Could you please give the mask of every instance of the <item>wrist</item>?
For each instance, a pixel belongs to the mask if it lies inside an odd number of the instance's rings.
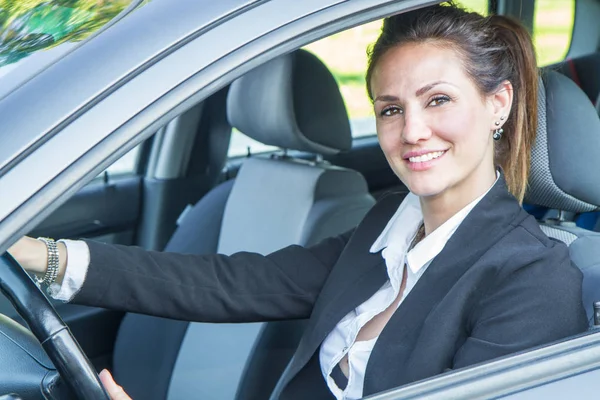
[[[65,274],[66,268],[68,254],[67,256],[67,248],[64,242],[61,241],[57,242],[57,243],[59,254],[59,270],[56,282],[60,284],[62,283]]]

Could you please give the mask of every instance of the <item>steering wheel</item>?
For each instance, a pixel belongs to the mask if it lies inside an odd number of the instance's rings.
[[[40,289],[23,269],[7,252],[6,253],[0,257],[0,290],[10,301],[17,311],[29,326],[31,331],[41,344],[47,354],[66,384],[72,391],[78,399],[93,400],[111,400],[104,389],[94,368],[80,347],[67,326]]]

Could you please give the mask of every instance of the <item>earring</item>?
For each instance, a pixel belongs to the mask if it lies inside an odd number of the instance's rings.
[[[493,138],[495,141],[499,141],[501,138],[504,131],[500,126],[501,122],[500,121],[496,121],[495,124],[498,128],[496,128],[493,132]],[[506,117],[505,116],[501,116],[499,120],[504,121]]]
[[[502,128],[497,128],[499,129],[494,130],[493,134],[493,138],[495,141],[499,141],[500,140],[502,136],[503,130]]]

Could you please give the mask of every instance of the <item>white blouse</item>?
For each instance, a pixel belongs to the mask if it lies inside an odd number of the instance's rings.
[[[404,264],[407,265],[407,279],[404,293],[398,305],[402,303],[432,261],[442,250],[446,243],[468,214],[484,196],[486,192],[461,210],[442,225],[428,235],[408,252],[406,252],[423,220],[419,197],[411,193],[408,194],[370,249],[372,253],[381,252],[386,264],[389,279],[372,297],[345,316],[323,342],[319,355],[321,370],[329,388],[338,400],[362,399],[365,372],[368,360],[377,338],[367,341],[355,341],[360,329],[375,316],[388,308],[397,297],[403,277]],[[85,242],[74,240],[63,240],[67,248],[68,257],[66,270],[62,285],[54,284],[49,288],[49,294],[57,300],[70,301],[83,285],[90,262],[89,248]],[[349,371],[348,384],[344,390],[340,389],[330,376],[333,369],[347,353],[348,355]]]

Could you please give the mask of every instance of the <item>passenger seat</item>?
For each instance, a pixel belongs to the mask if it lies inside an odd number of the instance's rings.
[[[579,86],[593,104],[598,108],[598,100],[600,96],[600,53],[596,52],[591,54],[574,58],[568,58],[562,62],[543,68],[546,70],[555,70],[568,77]]]
[[[600,120],[594,108],[580,88],[565,76],[553,71],[546,71],[543,75],[540,84],[538,104],[538,125],[536,141],[532,152],[531,167],[528,191],[525,198],[526,203],[566,212],[579,213],[597,211],[600,205],[600,160],[598,156],[600,149]],[[600,234],[576,226],[574,222],[551,219],[540,224],[542,230],[550,237],[568,244],[572,262],[580,268],[584,275],[582,300],[591,325],[593,313],[593,301],[600,301]]]
[[[568,58],[559,63],[544,67],[542,70],[542,74],[547,71],[556,71],[571,79],[587,96],[589,100],[596,108],[597,113],[600,115],[600,74],[600,54],[599,52],[575,58]],[[564,211],[559,214],[558,210],[548,209],[544,207],[536,206],[529,204],[524,204],[525,209],[539,220],[554,220],[559,219],[565,222],[572,221],[578,226],[590,230],[597,230],[596,228],[600,214],[596,212],[591,212],[578,214]]]
[[[231,125],[252,138],[265,144],[315,154],[313,161],[300,160],[285,153],[246,158],[235,180],[218,185],[187,212],[167,246],[166,251],[196,254],[219,253],[230,254],[244,250],[266,254],[290,244],[311,245],[324,238],[344,232],[357,225],[374,203],[362,174],[331,165],[319,156],[351,149],[352,140],[349,122],[343,100],[333,76],[316,57],[305,51],[298,51],[268,62],[232,83],[227,100],[227,113]],[[304,321],[244,324],[220,324],[190,323],[130,314],[123,319],[114,350],[114,372],[118,381],[134,399],[247,399],[268,398],[293,353],[302,334]]]

